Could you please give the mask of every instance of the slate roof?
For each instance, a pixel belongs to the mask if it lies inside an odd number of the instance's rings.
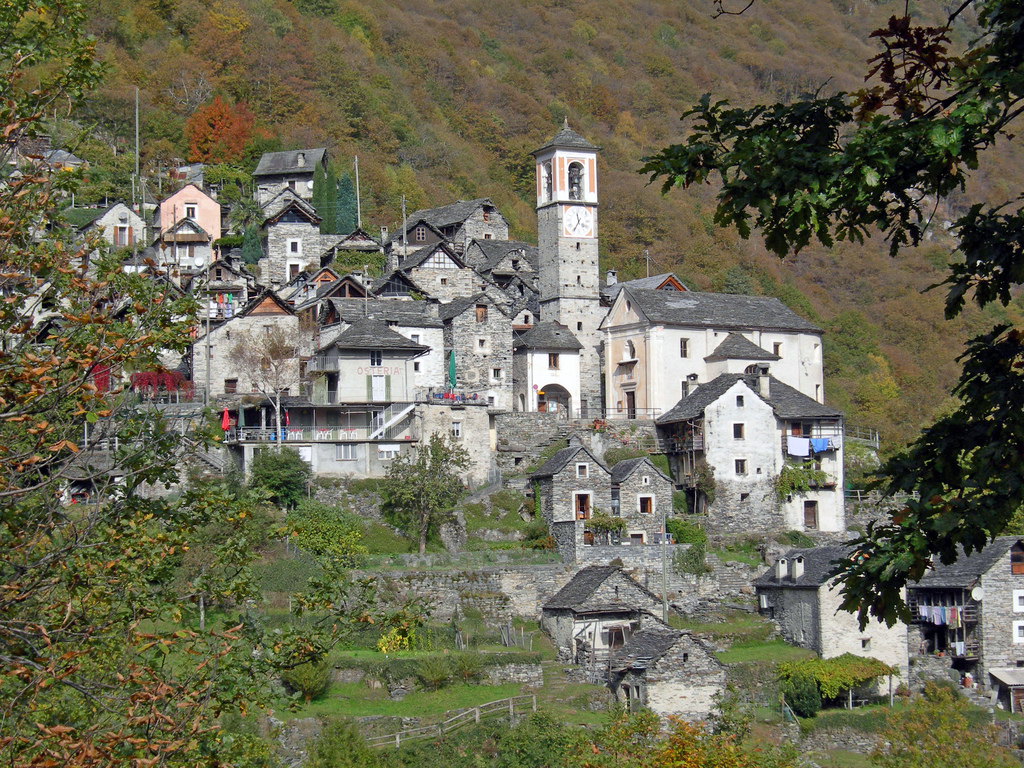
[[[333,347],[339,349],[356,349],[395,350],[408,351],[420,353],[429,351],[429,347],[416,343],[393,330],[380,320],[371,318],[363,318],[354,322],[331,341],[321,347],[321,351]]]
[[[383,275],[372,282],[370,286],[370,292],[376,294],[380,291],[395,277],[409,286],[410,290],[424,294],[428,293],[423,289],[410,277],[399,269],[394,271]]]
[[[527,243],[515,241],[504,241],[481,239],[474,239],[473,243],[479,248],[484,257],[484,261],[474,265],[475,269],[482,273],[491,271],[503,260],[514,252],[522,252],[524,258],[535,271],[538,266],[538,247]]]
[[[1004,556],[1011,546],[1021,540],[1020,536],[1004,536],[996,539],[979,552],[975,552],[965,557],[961,548],[957,561],[950,564],[944,564],[936,557],[933,564],[933,569],[928,571],[917,584],[908,584],[908,589],[923,588],[965,588],[974,583],[979,577],[990,569]]]
[[[528,330],[516,334],[513,343],[513,349],[546,349],[569,351],[578,351],[584,347],[568,328],[552,321],[538,323]]]
[[[560,590],[545,603],[542,608],[556,610],[567,609],[571,610],[582,606],[604,582],[608,577],[621,570],[618,566],[602,566],[592,565],[582,569]]]
[[[535,150],[531,154],[535,155],[549,148],[575,148],[593,150],[598,150],[601,148],[594,145],[589,142],[576,132],[570,128],[566,119],[561,129],[547,142]]]
[[[424,328],[442,328],[443,324],[433,311],[435,306],[421,301],[414,302],[381,300],[377,299],[369,300],[354,298],[333,298],[328,300],[344,322],[353,323],[365,317],[385,321],[396,321],[401,326]]]
[[[788,562],[788,575],[780,580],[776,578],[774,567],[768,570],[753,582],[755,587],[772,588],[787,587],[816,589],[829,581],[830,575],[840,562],[849,557],[855,551],[853,546],[836,546],[796,549],[789,550],[785,555]],[[797,557],[804,557],[804,573],[797,579],[792,578],[793,564]]]
[[[553,476],[563,470],[581,451],[586,454],[587,458],[608,473],[608,468],[594,456],[588,449],[581,445],[571,445],[566,448],[559,450],[536,471],[529,476],[536,479]]]
[[[459,201],[441,207],[421,210],[415,212],[407,218],[410,227],[422,221],[436,228],[447,227],[463,223],[481,207],[486,206],[497,209],[489,198],[480,198],[469,201]]]
[[[820,333],[821,329],[799,316],[775,298],[687,291],[683,292],[632,288],[627,285],[624,290],[637,308],[652,322],[674,325],[709,327],[726,329],[794,331]]]
[[[615,663],[621,666],[644,668],[648,664],[656,661],[667,653],[683,634],[682,632],[668,629],[645,628],[635,632],[615,654]]]
[[[295,207],[317,224],[321,219],[312,205],[304,200],[291,190],[286,188],[280,192],[263,206],[265,222],[274,219],[279,216],[290,207]]]
[[[738,333],[729,333],[712,353],[703,359],[707,361],[726,360],[730,359],[776,361],[782,358],[778,355],[767,351],[752,342]]]
[[[742,381],[755,396],[760,397],[757,376],[742,374],[723,374],[706,384],[700,385],[689,395],[681,399],[674,407],[657,419],[657,423],[666,424],[689,420],[700,417],[708,406],[720,398],[736,383]],[[769,398],[761,398],[771,406],[776,416],[781,419],[812,418],[842,418],[843,412],[820,403],[773,377],[769,376]]]
[[[323,161],[326,148],[291,150],[263,154],[252,176],[281,175],[279,174],[314,172],[317,165]],[[298,160],[300,154],[305,155],[304,164],[300,166]]]
[[[641,466],[646,465],[655,473],[667,481],[674,482],[652,463],[648,457],[636,457],[638,458],[627,459],[617,462],[611,469],[611,480],[613,484],[618,484],[623,482],[629,477]]]
[[[485,303],[501,312],[505,315],[504,309],[490,296],[485,292],[480,292],[470,297],[458,297],[447,303],[440,304],[438,310],[438,316],[444,323],[461,314],[470,307],[478,304]]]
[[[403,271],[409,269],[419,266],[437,250],[441,250],[459,266],[465,267],[463,261],[456,255],[452,249],[448,247],[443,243],[436,243],[421,248],[404,258],[398,265],[398,269]]]
[[[662,273],[662,274],[626,281],[618,282],[611,285],[604,284],[601,292],[606,299],[613,300],[623,288],[628,288],[652,290],[665,290],[660,287],[671,277],[682,285],[682,282],[672,273]]]

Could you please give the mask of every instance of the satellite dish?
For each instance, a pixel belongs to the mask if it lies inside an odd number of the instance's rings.
[[[196,255],[193,260],[196,267],[201,267],[205,264],[206,260],[204,256],[200,255]]]
[[[976,601],[982,601],[984,597],[984,590],[981,586],[977,586],[972,589],[971,594],[971,598]]]

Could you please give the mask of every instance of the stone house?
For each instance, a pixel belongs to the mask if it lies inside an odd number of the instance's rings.
[[[537,247],[523,242],[489,239],[473,239],[468,244],[464,253],[465,262],[469,265],[482,277],[504,289],[514,277],[533,282],[536,293],[537,262],[539,257]]]
[[[579,570],[569,582],[543,605],[540,626],[549,635],[557,650],[559,660],[597,667],[606,662],[613,652],[623,647],[636,632],[648,628],[668,629],[658,617],[663,609],[661,599],[629,577],[619,566],[593,565]]]
[[[841,600],[840,587],[831,575],[834,568],[853,553],[853,547],[831,546],[805,549],[791,549],[754,582],[761,613],[777,623],[786,642],[814,651],[822,658],[833,658],[847,653],[857,656],[874,658],[898,669],[902,681],[908,681],[909,663],[907,646],[908,630],[906,624],[898,623],[891,627],[874,619],[861,631],[856,615],[839,610]],[[888,680],[879,684],[879,693],[888,692]]]
[[[496,296],[487,291],[472,296],[459,298],[438,307],[438,316],[444,327],[444,346],[449,356],[454,356],[454,387],[498,410],[511,410],[513,386],[512,377],[512,329],[510,319],[505,312],[500,293]]]
[[[405,255],[426,246],[446,241],[452,245],[456,253],[463,254],[472,239],[508,241],[509,225],[490,199],[483,198],[470,201],[458,201],[442,207],[417,211],[407,217],[405,229],[401,232],[392,234],[387,246],[389,252],[396,255]]]
[[[634,544],[647,544],[660,543],[660,537],[664,530],[665,519],[672,507],[673,482],[645,456],[619,461],[611,469],[611,491],[612,515],[623,518],[627,527],[621,538],[623,542]]]
[[[284,189],[264,206],[264,220],[261,227],[265,240],[264,256],[260,261],[260,274],[262,283],[279,287],[294,280],[303,271],[316,270],[321,267],[320,254],[339,237],[335,235],[321,236],[319,228],[320,218],[311,205],[289,189]]]
[[[615,651],[609,664],[609,687],[618,701],[630,712],[645,707],[662,717],[675,717],[692,722],[707,721],[714,710],[716,697],[724,691],[726,683],[726,669],[715,657],[713,647],[690,633],[663,628],[644,628],[632,634],[622,647]]]
[[[704,385],[723,373],[743,373],[753,365],[770,359],[773,376],[820,404],[823,400],[822,331],[773,298],[668,290],[632,288],[628,284],[618,292],[601,326],[604,335],[604,360],[606,403],[609,418],[652,418],[666,413],[694,385]],[[734,346],[737,337],[743,337],[749,344]]]
[[[513,406],[515,411],[556,412],[562,418],[569,419],[578,414],[580,398],[580,351],[584,347],[569,329],[553,321],[538,322],[528,329],[515,334],[513,344]]]
[[[231,317],[210,328],[208,345],[205,324],[200,324],[197,330],[197,336],[192,346],[192,378],[199,387],[206,386],[208,370],[210,396],[254,394],[258,392],[251,372],[239,369],[231,359],[231,351],[241,340],[274,327],[279,328],[291,336],[299,334],[299,320],[293,308],[272,291],[264,290]],[[292,395],[298,394],[298,375]],[[298,371],[300,361],[296,359],[295,366]],[[208,356],[209,366],[205,361]]]
[[[169,271],[174,279],[186,283],[189,277],[201,272],[213,260],[213,236],[192,219],[181,219],[170,227],[161,231],[151,250],[143,253],[142,256],[152,258],[158,266]]]
[[[564,562],[577,562],[580,549],[585,545],[594,543],[594,536],[586,529],[587,521],[598,511],[611,516],[613,510],[611,480],[611,472],[584,446],[577,443],[557,452],[530,476],[539,497],[540,511],[549,529]]]
[[[766,364],[756,365],[756,374],[722,373],[709,383],[691,387],[679,402],[656,421],[676,482],[688,492],[692,509],[708,513],[708,531],[727,534],[794,530],[838,532],[845,530],[845,511],[843,491],[843,413],[822,404],[772,376]],[[819,471],[825,474],[814,477],[812,487],[804,493],[793,492],[780,500],[776,481],[784,473]],[[702,487],[708,473],[714,478],[716,499],[711,507],[706,509]]]
[[[119,201],[102,211],[98,211],[92,222],[81,227],[79,231],[83,233],[97,231],[112,248],[124,248],[133,246],[138,241],[144,246],[147,242],[146,233],[146,224],[143,218],[136,213],[124,202]]]
[[[446,242],[440,242],[423,247],[401,260],[397,268],[405,273],[432,298],[442,302],[449,302],[458,297],[470,296],[482,289],[485,285],[479,276],[457,256],[452,245]]]
[[[256,294],[255,278],[247,271],[241,262],[230,258],[222,258],[216,260],[195,275],[191,284],[192,293],[200,298],[200,319],[219,321],[230,319],[249,305],[250,298]]]
[[[325,148],[317,148],[276,152],[263,154],[253,174],[257,187],[257,201],[263,206],[286,188],[304,200],[312,200],[314,177],[318,165],[326,172],[328,164],[328,156]]]
[[[948,679],[950,669],[963,675],[969,673],[981,688],[995,691],[1005,707],[1024,712],[1024,679],[1020,676],[1024,663],[1024,539],[1003,535],[969,556],[962,555],[953,563],[945,565],[936,557],[932,568],[918,582],[908,585],[907,602],[914,616],[909,633],[910,656],[923,677],[929,669],[940,678]]]

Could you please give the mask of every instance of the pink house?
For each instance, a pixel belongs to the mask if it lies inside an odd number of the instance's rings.
[[[213,240],[221,238],[221,205],[193,184],[187,184],[183,188],[164,200],[160,205],[157,223],[161,234],[170,230],[187,218],[196,224]]]

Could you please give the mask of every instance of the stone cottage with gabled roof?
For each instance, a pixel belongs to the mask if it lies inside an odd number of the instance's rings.
[[[587,521],[598,511],[608,515],[612,515],[611,472],[587,448],[577,443],[558,451],[530,476],[538,493],[541,513],[549,529],[564,562],[574,563],[580,559],[580,551],[583,546],[594,543],[593,534],[586,529]]]
[[[625,521],[626,529],[620,538],[631,544],[649,544],[659,542],[664,529],[665,517],[672,508],[673,481],[653,464],[649,457],[644,456],[620,461],[611,467],[612,499],[612,513]]]
[[[502,288],[506,287],[513,276],[531,276],[535,281],[539,256],[537,247],[524,242],[474,239],[469,242],[464,254],[466,262],[481,275]]]
[[[312,206],[296,193],[286,188],[265,204],[262,228],[265,238],[265,256],[260,262],[261,280],[277,287],[294,280],[303,270],[320,268],[320,254],[339,237],[335,235],[321,235],[319,228],[321,218]]]
[[[707,530],[724,534],[770,533],[789,530],[840,532],[845,529],[843,486],[843,413],[816,401],[769,374],[767,365],[761,364],[755,375],[723,373],[708,384],[698,385],[657,421],[658,432],[664,443],[676,482],[689,492],[692,509],[708,513]],[[812,487],[804,493],[792,492],[780,499],[778,479],[783,472],[823,472],[809,479]],[[705,503],[705,488],[713,476],[715,501],[709,508]]]
[[[552,321],[542,321],[525,330],[516,332],[513,341],[513,353],[514,409],[518,411],[539,412],[553,412],[565,419],[573,418],[578,413],[580,398],[580,352],[584,347],[570,329]]]
[[[898,669],[903,682],[908,680],[907,626],[900,622],[891,627],[873,618],[862,631],[857,616],[839,609],[841,601],[840,587],[833,575],[842,562],[855,555],[855,547],[845,545],[790,550],[754,582],[761,613],[776,621],[786,642],[811,650],[826,659],[848,654],[874,658]]]
[[[471,239],[490,240],[508,240],[508,223],[488,197],[469,201],[459,201],[437,208],[419,210],[408,216],[404,239],[401,232],[392,235],[389,241],[390,250],[398,252],[409,252],[437,242],[446,241],[452,244],[457,253],[463,253]]]
[[[444,345],[449,355],[454,357],[455,388],[485,401],[498,410],[512,410],[512,334],[511,319],[505,312],[503,297],[496,288],[466,297],[460,297],[438,307],[438,316],[444,326]]]
[[[708,720],[715,708],[716,698],[724,691],[726,683],[726,668],[715,656],[713,646],[689,633],[665,628],[644,628],[634,633],[612,656],[609,662],[609,687],[618,701],[630,712],[646,707],[661,717],[676,717],[693,722]]]
[[[600,328],[604,331],[604,367],[606,402],[609,418],[654,418],[666,412],[694,385],[704,385],[723,372],[745,372],[736,368],[737,362],[726,364],[714,354],[730,335],[740,335],[751,343],[746,348],[746,368],[763,361],[765,352],[772,354],[771,373],[779,380],[817,402],[823,402],[822,330],[773,298],[685,291],[632,288],[627,284],[617,294]],[[734,359],[737,351],[734,338],[721,353]]]
[[[288,189],[306,201],[312,199],[314,176],[318,165],[326,172],[328,164],[327,148],[315,148],[263,153],[253,175],[257,188],[257,199],[261,206],[276,196],[284,189]]]
[[[915,675],[947,679],[951,669],[963,675],[969,673],[982,689],[996,690],[1004,706],[1015,712],[1024,712],[1024,623],[1024,539],[1017,536],[1002,536],[985,545],[982,550],[965,556],[961,550],[957,561],[947,565],[935,556],[932,568],[917,582],[908,584],[907,602],[913,614],[909,644]]]
[[[410,276],[413,281],[424,289],[430,297],[442,302],[449,302],[458,297],[470,296],[482,287],[481,278],[463,262],[449,243],[441,242],[424,247],[414,252],[400,261],[398,269]]]
[[[635,632],[647,627],[668,628],[659,617],[664,608],[661,599],[631,578],[618,566],[593,565],[582,569],[558,592],[542,606],[541,628],[551,637],[560,659],[590,666],[596,668],[608,659],[611,652],[623,646]]]

